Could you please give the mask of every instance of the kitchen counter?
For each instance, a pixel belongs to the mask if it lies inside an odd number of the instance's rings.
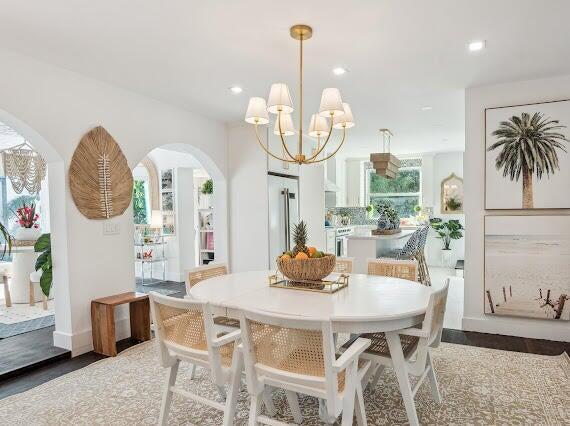
[[[355,234],[348,236],[348,239],[370,240],[396,240],[409,237],[415,230],[409,229],[403,229],[400,233],[387,235],[374,235],[369,231],[365,234],[361,235]]]
[[[403,229],[400,233],[389,235],[372,235],[370,231],[364,231],[348,236],[348,256],[353,258],[353,272],[367,274],[367,264],[369,259],[374,259],[384,257],[392,257],[395,251],[402,248],[410,236],[415,231],[412,229]]]

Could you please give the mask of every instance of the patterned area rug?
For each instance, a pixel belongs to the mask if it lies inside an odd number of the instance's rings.
[[[443,399],[441,404],[433,403],[427,382],[419,389],[416,399],[420,423],[433,425],[462,424],[501,425],[509,424],[556,425],[570,424],[570,358],[566,354],[556,357],[542,356],[449,344],[443,344],[434,353],[434,361]],[[156,348],[153,342],[146,342],[121,353],[118,357],[106,359],[46,383],[26,392],[0,401],[0,417],[8,424],[47,425],[90,425],[94,424],[117,425],[153,425],[157,423],[165,371],[159,366]],[[386,369],[376,389],[365,391],[367,416],[369,425],[398,425],[407,423],[400,394],[393,372]],[[169,421],[169,425],[221,425],[221,414],[217,411],[174,395]],[[187,365],[183,364],[177,382],[192,390],[198,388],[204,396],[218,395],[204,369],[198,368],[195,381],[189,381]],[[318,403],[315,398],[301,397],[301,407],[306,425],[318,425]],[[239,425],[247,424],[248,413],[248,396],[243,388],[238,401],[238,412],[234,421]],[[274,399],[281,420],[292,422],[283,392],[275,391]]]
[[[9,308],[4,305],[4,300],[0,306],[0,339],[9,337],[50,326],[54,325],[55,321],[54,314],[54,300],[48,301],[48,309],[44,310],[41,302],[36,303],[34,307],[27,304],[13,304]]]

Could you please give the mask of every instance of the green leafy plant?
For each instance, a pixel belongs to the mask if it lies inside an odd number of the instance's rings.
[[[133,206],[134,224],[144,224],[148,223],[146,202],[146,198],[144,182],[143,180],[135,180],[133,186]]]
[[[523,195],[522,208],[527,209],[533,208],[533,173],[539,181],[545,172],[548,176],[560,168],[557,150],[567,152],[562,142],[568,142],[567,137],[558,131],[567,126],[559,125],[559,121],[546,118],[540,113],[534,113],[531,117],[530,113],[523,113],[519,116],[512,116],[509,120],[500,122],[498,130],[492,131],[492,135],[497,137],[498,141],[492,144],[486,151],[491,151],[501,147],[500,151],[495,160],[495,166],[497,170],[503,169],[503,177],[509,177],[511,181],[518,181],[522,174],[522,187]]]
[[[416,205],[414,208],[414,212],[418,214],[421,213],[422,209],[423,208],[419,205]]]
[[[455,211],[460,210],[461,206],[462,208],[462,203],[455,198],[453,197],[451,197],[447,200],[446,205],[449,211]]]
[[[443,250],[450,250],[450,245],[452,240],[457,240],[463,238],[463,234],[461,231],[465,229],[459,221],[460,220],[452,219],[446,222],[440,218],[433,218],[430,220],[430,224],[437,233],[439,238],[443,241]]]
[[[202,194],[212,194],[213,192],[213,180],[211,179],[207,179],[203,184],[201,190]]]
[[[395,222],[399,217],[398,212],[395,208],[393,203],[390,201],[381,199],[375,202],[375,206],[376,210],[380,213],[380,215],[386,218],[392,222]]]
[[[12,244],[12,238],[8,230],[4,225],[5,224],[0,223],[0,236],[3,240],[2,242],[1,240],[2,246],[2,247],[0,251],[0,260],[4,258],[6,254],[10,255],[11,254]]]
[[[36,271],[40,269],[43,271],[40,279],[40,286],[45,296],[49,298],[50,291],[53,284],[52,264],[51,249],[51,237],[50,232],[46,234],[43,234],[39,237],[34,246],[34,251],[40,253],[36,261],[35,268]]]

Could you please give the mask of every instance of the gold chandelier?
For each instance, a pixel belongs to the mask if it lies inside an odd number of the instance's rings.
[[[334,156],[342,146],[346,138],[346,130],[355,125],[349,104],[343,103],[338,88],[325,88],[322,93],[321,101],[318,113],[312,115],[307,134],[317,140],[316,150],[307,158],[303,153],[303,42],[311,38],[312,34],[312,28],[306,25],[296,25],[290,28],[290,34],[293,39],[299,40],[300,52],[299,75],[299,132],[295,130],[291,114],[294,110],[290,93],[287,84],[281,83],[272,84],[267,102],[264,98],[258,97],[250,98],[245,118],[246,122],[254,125],[257,141],[267,154],[280,161],[300,164],[310,164],[325,161]],[[269,124],[269,113],[276,114],[274,134],[280,137],[282,146],[283,156],[279,156],[271,152],[268,145],[264,145],[260,138],[259,131],[259,126]],[[327,156],[319,157],[327,145],[331,137],[333,129],[342,130],[342,138],[336,149]],[[292,155],[284,138],[294,135],[298,133],[297,153]]]

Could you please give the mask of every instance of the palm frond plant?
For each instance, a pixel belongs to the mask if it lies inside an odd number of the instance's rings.
[[[443,245],[443,250],[450,250],[451,241],[460,239],[463,237],[463,233],[461,231],[465,229],[458,219],[452,219],[448,221],[444,221],[440,218],[430,218],[430,224],[435,231],[438,235],[438,238],[442,239]]]
[[[545,173],[549,176],[560,169],[559,164],[558,151],[567,152],[564,143],[569,141],[560,130],[567,127],[559,124],[559,120],[552,120],[539,113],[523,113],[519,116],[512,116],[509,120],[500,122],[498,130],[492,131],[492,135],[497,137],[498,141],[492,144],[486,151],[491,151],[502,148],[495,160],[495,166],[497,170],[503,169],[503,177],[509,177],[511,181],[518,181],[522,175],[522,188],[523,194],[522,209],[533,209],[533,174],[540,180]]]

